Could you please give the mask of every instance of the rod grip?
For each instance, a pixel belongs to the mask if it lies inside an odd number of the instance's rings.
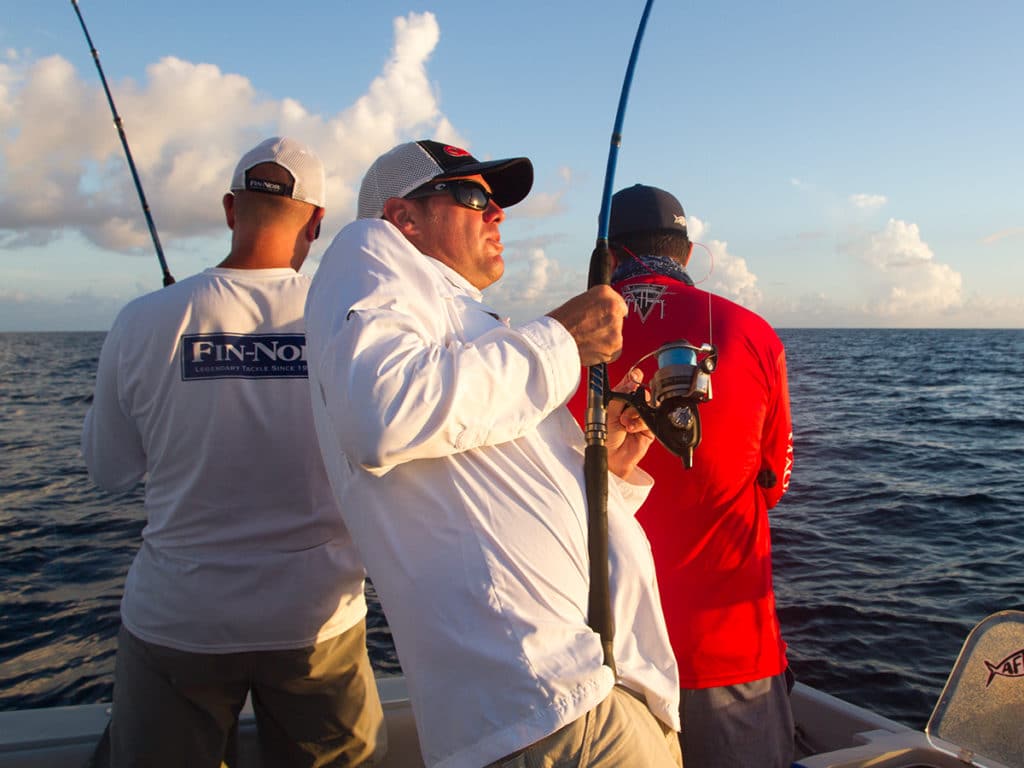
[[[596,242],[595,248],[591,256],[588,277],[588,289],[598,285],[611,285],[611,255],[608,238],[599,237]]]
[[[600,635],[605,664],[615,671],[615,667],[612,646],[615,629],[609,591],[609,552],[607,502],[608,487],[607,450],[605,444],[585,446],[585,465],[586,491],[589,511],[588,520],[588,550],[590,561],[590,592],[588,602],[588,622],[592,629]]]

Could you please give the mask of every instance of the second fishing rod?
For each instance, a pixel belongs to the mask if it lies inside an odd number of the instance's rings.
[[[175,281],[169,270],[150,209],[145,197],[140,178],[133,159],[128,143],[122,120],[118,113],[109,87],[101,65],[98,52],[94,45],[79,7],[77,0],[71,0],[74,9],[88,44],[103,86],[105,93],[133,179],[163,275],[163,286],[172,285]]]

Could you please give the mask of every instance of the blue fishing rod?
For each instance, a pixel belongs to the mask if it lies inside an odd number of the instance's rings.
[[[585,483],[588,507],[588,530],[590,569],[590,586],[588,606],[588,622],[591,628],[600,635],[605,664],[615,671],[613,651],[614,619],[611,608],[609,573],[608,513],[607,506],[608,487],[607,436],[607,364],[599,364],[588,368],[588,393],[585,423]],[[647,0],[635,37],[622,87],[612,133],[600,209],[596,245],[589,264],[588,287],[611,284],[611,258],[608,236],[614,177],[626,105],[641,42],[653,2]]]
[[[175,280],[169,271],[163,252],[149,206],[146,200],[138,173],[130,151],[122,121],[117,111],[100,62],[98,52],[94,45],[79,8],[77,0],[70,0],[73,6],[87,41],[102,83],[127,160],[154,245],[163,275],[163,286],[174,284]]]

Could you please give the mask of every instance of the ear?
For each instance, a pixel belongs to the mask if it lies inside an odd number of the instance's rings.
[[[229,192],[224,195],[222,199],[222,203],[225,215],[226,223],[229,229],[233,230],[235,225],[235,217],[234,206],[235,198],[233,194]]]
[[[316,207],[306,224],[305,231],[306,240],[311,243],[319,237],[322,221],[325,215],[325,209],[321,207]]]
[[[694,245],[692,241],[689,244],[687,252],[685,259],[682,263],[682,266],[685,267],[687,266],[689,261],[692,256]]]
[[[421,210],[416,201],[392,197],[385,201],[384,207],[383,218],[388,221],[401,231],[404,235],[408,236],[417,234],[419,229],[419,215]]]

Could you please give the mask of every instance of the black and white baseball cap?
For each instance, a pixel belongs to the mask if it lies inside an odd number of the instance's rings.
[[[236,166],[230,187],[231,191],[251,191],[284,196],[319,207],[325,207],[326,200],[325,191],[326,183],[324,166],[319,158],[309,147],[294,139],[274,136],[265,140],[244,154]],[[257,173],[251,173],[253,168],[264,163],[271,163],[281,166],[292,175],[293,181],[291,185],[261,178]]]
[[[503,208],[516,204],[527,196],[533,184],[533,168],[530,159],[523,157],[481,162],[464,149],[432,140],[420,140],[399,145],[377,158],[364,175],[359,192],[357,218],[382,218],[386,200],[393,197],[401,198],[430,181],[481,174],[491,188],[495,203]]]

